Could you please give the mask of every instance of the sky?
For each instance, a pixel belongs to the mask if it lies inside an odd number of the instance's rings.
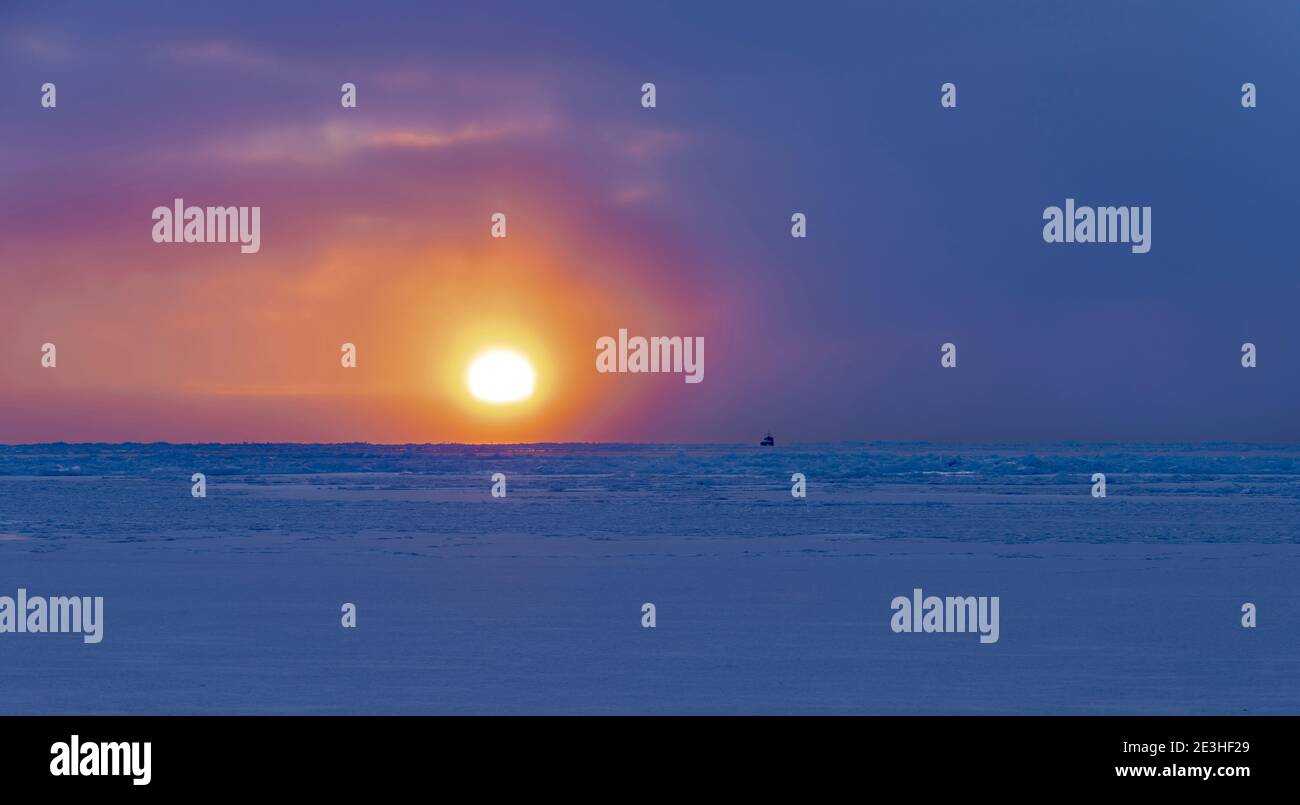
[[[0,7],[0,441],[754,442],[770,429],[781,443],[844,440],[1029,441],[1300,441],[1300,337],[1295,249],[1300,5],[1199,3],[1171,15],[1158,3],[535,3],[313,2],[175,4],[7,3]],[[188,204],[261,206],[261,251],[245,255],[233,244],[154,244],[152,210],[179,197]],[[1134,255],[1122,244],[1045,244],[1042,211],[1069,198],[1091,205],[1151,206],[1152,251]],[[705,338],[705,381],[688,385],[681,375],[597,373],[595,342],[624,328],[631,334]],[[534,397],[506,407],[474,401],[463,384],[468,361],[492,345],[521,351],[538,372]],[[508,237],[490,237],[492,213],[507,214]],[[1241,107],[1241,84],[1257,84],[1258,108]],[[340,106],[341,83],[357,85],[357,108]],[[1258,367],[1241,367],[1242,343],[1257,344]],[[940,345],[957,344],[957,367],[940,366]],[[792,213],[807,215],[807,238],[791,238]],[[43,83],[57,84],[57,108],[41,108]],[[957,107],[940,106],[942,83],[957,85]],[[357,367],[340,366],[342,343],[357,345]],[[57,367],[40,365],[45,342],[57,345]],[[643,83],[656,84],[656,107],[642,108]]]

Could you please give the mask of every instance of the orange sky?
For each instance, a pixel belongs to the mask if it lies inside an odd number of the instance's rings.
[[[56,261],[42,254],[44,265],[97,266],[99,270],[43,271],[31,266],[26,274],[1,280],[9,304],[22,297],[34,301],[12,309],[2,347],[6,387],[18,409],[45,408],[51,427],[28,423],[48,439],[221,440],[522,441],[600,438],[607,414],[631,406],[649,379],[669,393],[683,393],[681,378],[614,378],[594,372],[595,338],[639,323],[655,332],[677,332],[682,306],[665,302],[668,291],[647,282],[629,290],[625,276],[655,277],[654,259],[601,239],[599,231],[571,231],[572,222],[516,195],[505,240],[490,238],[489,206],[476,225],[424,235],[412,228],[395,238],[383,221],[325,216],[315,238],[282,243],[275,215],[290,206],[281,200],[263,207],[263,250],[242,256],[235,245],[201,244],[118,247],[116,240],[55,243]],[[494,406],[471,399],[464,384],[465,369],[478,351],[503,345],[529,357],[539,374],[536,392],[528,402]],[[75,400],[96,412],[83,430],[52,415]],[[58,368],[42,369],[37,348],[48,340],[58,347]],[[357,346],[357,368],[340,366],[340,346],[347,341]],[[617,260],[619,279],[600,268]],[[565,245],[581,241],[585,256]]]
[[[0,441],[546,441],[654,438],[640,423],[641,412],[690,411],[709,391],[672,376],[607,376],[595,372],[596,340],[625,328],[644,335],[706,336],[735,298],[697,280],[690,233],[673,227],[660,213],[659,171],[693,139],[661,118],[582,118],[555,98],[553,76],[378,63],[352,74],[362,88],[359,108],[343,109],[336,94],[312,95],[304,87],[334,81],[334,72],[251,52],[234,42],[161,42],[140,58],[167,66],[167,75],[211,87],[210,97],[173,95],[164,103],[129,80],[115,87],[116,96],[85,92],[99,74],[96,49],[29,52],[27,58],[61,64],[62,96],[57,110],[29,109],[11,121],[33,150],[26,159],[0,164],[23,190],[0,218]],[[189,206],[261,206],[261,250],[243,255],[236,244],[158,244],[151,241],[152,210],[179,197]],[[470,398],[464,372],[476,352],[506,346],[525,354],[537,369],[537,391],[528,401],[494,407]],[[47,341],[57,345],[57,368],[42,368],[39,348]],[[507,214],[508,237],[489,237],[494,212]],[[357,345],[357,368],[339,365],[343,343]],[[230,79],[240,81],[242,100],[221,99]]]

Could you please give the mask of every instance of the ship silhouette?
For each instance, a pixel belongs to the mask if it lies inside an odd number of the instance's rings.
[[[769,430],[765,437],[760,441],[760,446],[774,446],[774,439]]]

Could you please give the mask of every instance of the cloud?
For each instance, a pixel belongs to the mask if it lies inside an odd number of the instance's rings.
[[[7,43],[18,52],[49,64],[68,64],[77,60],[77,56],[83,49],[68,36],[54,36],[33,31],[20,31],[12,33],[6,37]]]
[[[537,118],[499,124],[485,125],[474,123],[465,124],[453,129],[436,130],[432,129],[397,129],[374,132],[367,141],[370,146],[381,148],[415,148],[419,149],[444,148],[459,145],[511,140],[545,133],[554,127],[551,118]]]
[[[495,123],[466,123],[450,127],[381,125],[347,122],[336,120],[308,126],[277,127],[234,138],[227,136],[202,146],[201,151],[218,160],[241,163],[293,163],[318,165],[338,161],[359,152],[382,150],[438,150],[478,144],[511,141],[543,135],[556,127],[551,117],[540,117]]]
[[[181,63],[244,68],[275,69],[279,66],[275,59],[230,42],[215,40],[207,41],[180,41],[168,43],[160,49],[165,58]]]
[[[614,196],[615,202],[622,205],[638,203],[649,199],[657,194],[656,189],[645,185],[630,185],[616,189]]]
[[[638,161],[649,161],[658,159],[687,145],[691,138],[686,132],[660,129],[620,128],[610,132],[609,136],[615,147],[616,152],[625,157]]]

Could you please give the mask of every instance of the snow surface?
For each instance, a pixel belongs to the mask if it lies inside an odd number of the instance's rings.
[[[884,444],[684,446],[66,445],[0,446],[0,595],[104,595],[104,641],[86,646],[77,635],[0,634],[1,713],[1300,713],[1300,447],[1233,445],[966,445]],[[1001,640],[982,646],[975,634],[893,634],[890,601],[918,587],[933,595],[998,595],[1001,600]],[[340,605],[357,604],[358,629],[340,628]],[[1108,498],[1090,497],[1092,472],[1107,473]],[[642,602],[657,604],[658,628],[640,628]],[[792,472],[808,478],[808,499],[790,498]],[[1240,606],[1258,605],[1259,627],[1242,629]],[[507,499],[489,496],[494,471],[508,477]],[[193,472],[207,475],[207,498],[189,495]]]

